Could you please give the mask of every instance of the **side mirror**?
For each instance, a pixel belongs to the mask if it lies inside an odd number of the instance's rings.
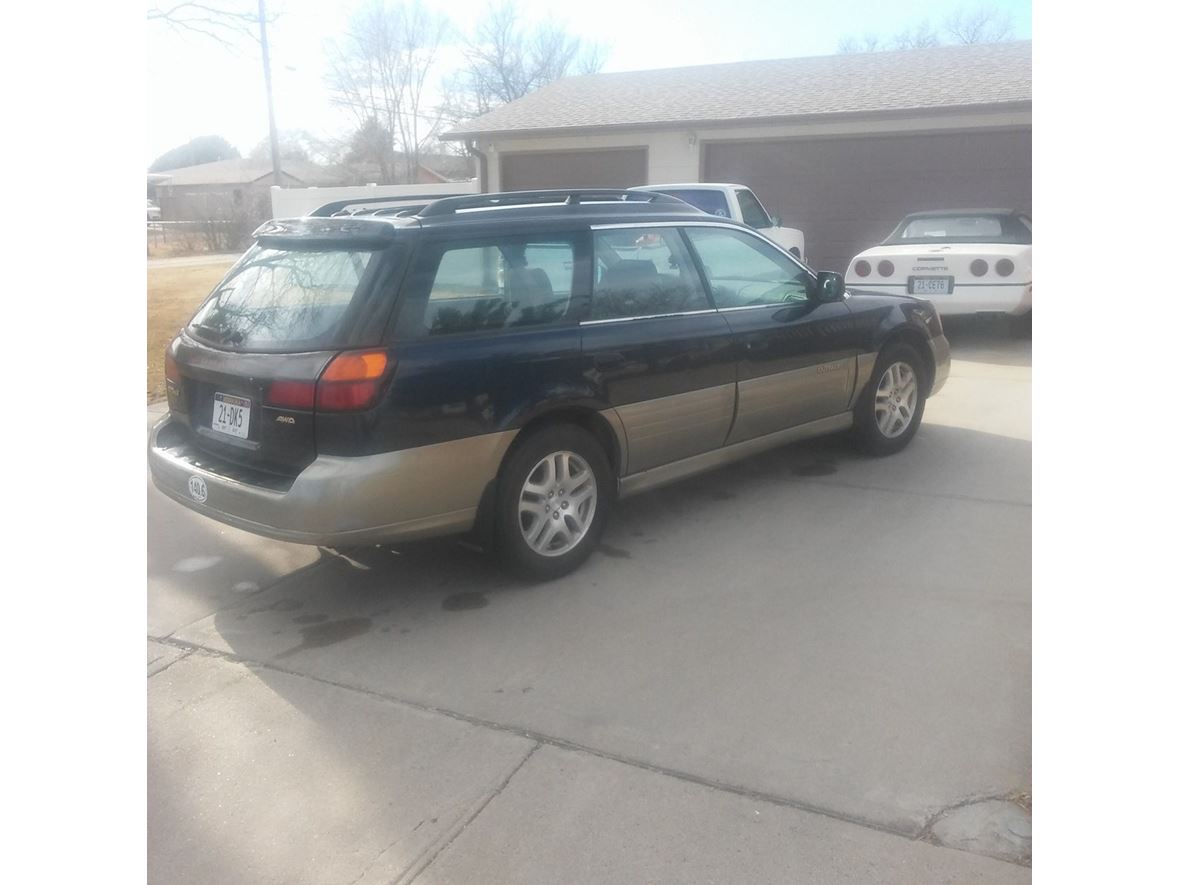
[[[817,275],[815,287],[816,300],[823,302],[834,302],[843,300],[845,296],[845,282],[841,273],[828,271],[819,271]]]

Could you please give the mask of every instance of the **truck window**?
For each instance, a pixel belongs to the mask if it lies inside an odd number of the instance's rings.
[[[715,216],[726,218],[731,218],[727,203],[726,196],[722,191],[708,189],[672,189],[661,192],[688,203],[696,208]]]
[[[773,225],[767,213],[753,193],[747,189],[737,189],[735,194],[742,217],[743,222],[756,229],[764,229],[772,227]]]

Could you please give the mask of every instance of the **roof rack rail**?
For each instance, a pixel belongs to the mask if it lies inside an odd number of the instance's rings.
[[[455,196],[437,199],[416,214],[421,218],[450,215],[462,210],[473,209],[562,203],[568,205],[574,205],[586,202],[604,202],[613,200],[621,202],[684,204],[680,199],[655,192],[641,192],[622,189],[600,188],[596,189],[556,189]]]
[[[372,204],[401,202],[406,203],[413,201],[418,205],[428,205],[431,200],[464,196],[463,194],[446,194],[438,195],[416,194],[376,197],[367,197],[339,200],[326,203],[309,213],[307,217],[331,217],[341,213],[345,209],[351,206],[360,206]],[[407,205],[399,208],[411,208]]]

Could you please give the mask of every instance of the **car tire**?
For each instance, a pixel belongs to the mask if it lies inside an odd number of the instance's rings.
[[[899,451],[907,446],[919,428],[924,412],[926,393],[929,387],[924,363],[914,348],[906,344],[887,345],[879,354],[868,382],[854,410],[854,435],[863,450],[874,455],[888,455]]]
[[[530,434],[508,454],[498,478],[496,501],[496,551],[504,565],[519,576],[533,580],[549,580],[565,575],[580,566],[598,545],[614,499],[616,478],[602,447],[592,434],[575,425],[554,425]]]

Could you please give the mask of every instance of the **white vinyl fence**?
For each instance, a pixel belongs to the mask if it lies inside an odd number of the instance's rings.
[[[290,218],[304,216],[326,203],[347,199],[390,198],[410,204],[453,195],[473,194],[479,192],[478,180],[448,182],[437,184],[375,185],[332,187],[287,188],[275,186],[270,188],[272,218]]]

